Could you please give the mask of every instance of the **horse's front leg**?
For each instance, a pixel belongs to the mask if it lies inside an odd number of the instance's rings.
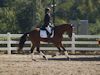
[[[33,61],[35,61],[37,60],[33,58],[34,52],[35,51],[33,51],[35,47],[33,45],[31,48],[31,57]]]
[[[61,54],[61,50],[60,47],[58,47],[56,48],[60,51],[56,52],[56,54],[53,54],[52,57],[53,57],[57,56]]]
[[[40,52],[40,48],[41,47],[37,46],[37,52],[46,60],[48,60],[44,53],[41,51]]]
[[[67,57],[70,61],[70,58],[66,49],[65,49],[63,45],[61,45],[62,50],[63,49],[65,56],[67,56]]]

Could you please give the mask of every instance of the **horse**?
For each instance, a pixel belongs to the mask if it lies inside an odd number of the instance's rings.
[[[62,48],[65,55],[66,55],[68,59],[70,59],[68,54],[67,51],[62,44],[62,41],[64,32],[68,32],[67,33],[70,39],[71,38],[72,38],[73,29],[73,25],[71,24],[63,24],[61,25],[55,26],[54,29],[54,34],[53,38],[41,38],[40,35],[40,28],[36,28],[33,30],[22,35],[19,42],[18,51],[19,53],[21,51],[27,38],[27,36],[29,36],[31,43],[32,41],[32,46],[30,50],[31,52],[32,61],[33,59],[35,62],[35,58],[34,60],[33,57],[34,52],[33,52],[35,47],[36,47],[36,51],[41,55],[43,56],[43,58],[47,60],[47,58],[44,53],[40,50],[40,41],[52,43],[57,47],[59,55],[60,54],[62,50]]]

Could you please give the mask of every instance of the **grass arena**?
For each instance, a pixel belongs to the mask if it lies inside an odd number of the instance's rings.
[[[95,55],[97,56],[93,55],[80,55],[82,56],[78,55],[74,56],[75,55],[70,55],[71,61],[68,61],[66,57],[64,56],[57,56],[53,58],[52,57],[47,55],[48,59],[48,61],[44,60],[43,59],[42,57],[38,55],[34,55],[34,58],[38,60],[39,61],[33,61],[31,60],[31,56],[29,55],[8,55],[2,54],[4,55],[0,55],[0,75],[100,75],[100,55]]]

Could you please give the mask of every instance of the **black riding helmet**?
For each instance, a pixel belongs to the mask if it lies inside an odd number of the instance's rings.
[[[48,7],[46,8],[45,9],[45,14],[49,11],[50,11],[52,10]]]

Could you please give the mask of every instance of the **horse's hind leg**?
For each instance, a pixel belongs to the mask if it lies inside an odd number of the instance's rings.
[[[33,45],[31,48],[31,56],[32,60],[37,61],[33,58],[34,52],[35,51],[33,51],[35,47]]]
[[[37,46],[37,51],[41,56],[42,54],[42,57],[46,60],[48,60],[44,53],[41,51],[40,50],[40,46]]]

